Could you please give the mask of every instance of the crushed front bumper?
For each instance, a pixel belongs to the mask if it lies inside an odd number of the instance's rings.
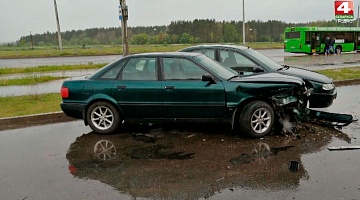
[[[357,121],[352,115],[348,114],[331,113],[329,112],[319,111],[306,108],[306,109],[303,110],[299,109],[295,109],[292,111],[296,114],[297,118],[303,121],[319,123],[320,124],[335,128],[340,128],[348,125],[355,121]]]

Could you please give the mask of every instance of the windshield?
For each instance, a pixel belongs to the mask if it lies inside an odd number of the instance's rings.
[[[246,49],[245,51],[248,55],[252,56],[252,57],[257,59],[265,65],[267,66],[275,71],[283,67],[283,66],[266,56],[265,56],[257,51],[256,51],[252,49]]]
[[[234,76],[238,75],[238,72],[235,71],[229,68],[223,66],[217,62],[208,57],[204,55],[198,55],[200,56],[196,56],[195,59],[196,60],[204,66],[205,66],[214,74],[218,76],[223,79],[227,80]]]

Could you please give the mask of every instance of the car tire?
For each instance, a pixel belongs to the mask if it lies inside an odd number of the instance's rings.
[[[262,101],[254,101],[256,102],[251,102],[246,105],[242,110],[239,117],[239,125],[240,133],[245,134],[250,137],[257,138],[262,137],[270,133],[274,123],[274,111],[272,107],[267,103]]]
[[[115,106],[110,103],[103,101],[99,101],[101,102],[96,102],[90,105],[90,106],[87,111],[86,118],[89,125],[94,132],[101,134],[110,134],[114,132],[118,127],[121,121],[121,117],[118,110],[115,107]]]
[[[341,54],[342,52],[342,48],[339,44],[337,47],[336,45],[335,52],[337,54]]]

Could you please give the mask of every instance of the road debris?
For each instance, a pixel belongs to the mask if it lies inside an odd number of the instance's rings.
[[[297,129],[302,128],[314,133],[314,130],[310,130],[308,126],[303,125],[302,122],[306,122],[315,124],[320,125],[326,127],[333,128],[337,130],[341,130],[345,126],[357,121],[359,121],[349,114],[343,114],[320,111],[300,107],[296,108],[290,108],[284,109],[277,106],[277,113],[279,117],[279,121],[282,127],[281,132],[284,135],[290,134],[297,137],[299,140],[302,137],[297,133]]]
[[[155,143],[156,139],[155,137],[149,134],[148,134],[136,133],[138,134],[133,134],[133,135],[136,141],[137,140],[142,141],[146,143]]]
[[[359,150],[360,148],[360,146],[340,146],[336,147],[327,147],[327,149],[331,151],[340,150]]]
[[[292,172],[297,172],[299,170],[300,166],[299,162],[297,161],[290,161],[289,164],[289,170]]]

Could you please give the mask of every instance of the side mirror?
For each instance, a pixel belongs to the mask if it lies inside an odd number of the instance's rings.
[[[203,76],[202,74],[202,81],[206,82],[210,82],[210,84],[216,84],[215,80],[213,76],[213,75],[208,74],[204,74]]]
[[[253,72],[256,73],[264,72],[264,69],[261,68],[257,66],[253,67]]]

